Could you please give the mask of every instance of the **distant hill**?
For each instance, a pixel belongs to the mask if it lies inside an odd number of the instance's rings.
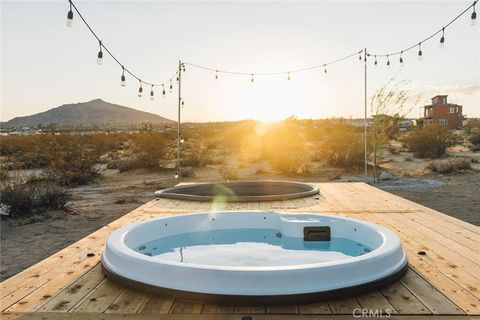
[[[69,126],[86,126],[84,127],[99,125],[121,126],[148,123],[156,124],[173,123],[174,121],[165,118],[154,114],[137,110],[132,108],[114,104],[98,99],[92,101],[72,104],[66,104],[43,112],[28,116],[14,118],[6,122],[1,123],[1,127],[36,127],[40,124],[44,126],[54,123],[58,126],[68,127]]]

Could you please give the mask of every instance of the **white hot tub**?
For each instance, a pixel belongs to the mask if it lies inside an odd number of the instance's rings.
[[[397,280],[407,270],[407,259],[400,240],[396,234],[386,228],[363,221],[335,216],[311,214],[285,214],[269,212],[214,212],[171,216],[132,224],[117,230],[108,237],[102,260],[105,273],[112,279],[137,288],[196,300],[241,303],[282,303],[303,302],[352,295],[375,289]]]

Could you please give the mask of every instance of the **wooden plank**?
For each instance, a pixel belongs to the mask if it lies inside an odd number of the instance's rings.
[[[182,313],[191,314],[196,314],[201,313],[203,306],[203,304],[197,302],[182,300],[176,300],[171,310],[171,313],[176,314],[184,314]]]
[[[361,309],[360,305],[354,297],[350,297],[350,298],[341,299],[337,300],[332,300],[328,301],[328,303],[333,314],[345,314],[352,315],[354,310],[357,309]]]
[[[45,304],[38,308],[38,311],[45,312],[65,312],[71,309],[75,305],[84,297],[90,293],[95,287],[105,279],[105,275],[103,274],[101,264],[98,264],[67,287],[49,300]]]
[[[384,295],[377,290],[371,292],[360,295],[356,297],[357,302],[359,303],[362,309],[376,310],[380,310],[384,314],[396,314],[398,313],[394,306],[384,297]]]
[[[413,270],[409,269],[405,275],[400,281],[400,282],[418,298],[433,314],[443,314],[447,315],[452,314],[464,314],[464,312],[449,299]]]
[[[234,306],[232,305],[212,304],[205,304],[202,310],[202,313],[211,314],[232,314],[234,310]]]
[[[243,305],[241,306],[235,306],[234,309],[233,313],[238,314],[265,314],[266,312],[266,306],[247,306]]]
[[[119,286],[113,283],[106,278],[99,286],[92,291],[80,305],[74,307],[72,311],[74,312],[89,313],[87,312],[100,313],[105,312],[108,308],[119,296],[122,293],[123,289]]]
[[[136,291],[130,290],[123,290],[114,302],[106,309],[105,313],[136,313],[142,306],[147,298],[147,294]]]
[[[392,304],[399,314],[431,314],[430,310],[400,282],[395,282],[387,287],[380,290],[387,300]]]
[[[313,315],[317,315],[332,314],[332,310],[330,308],[329,304],[326,302],[316,302],[318,303],[304,304],[298,305],[298,310],[300,314]]]
[[[267,305],[267,306],[266,310],[267,314],[298,314],[298,310],[296,305]]]
[[[164,314],[169,313],[169,312],[172,307],[174,303],[174,299],[170,297],[157,295],[153,295],[148,297],[142,307],[140,308],[139,313],[148,314]]]

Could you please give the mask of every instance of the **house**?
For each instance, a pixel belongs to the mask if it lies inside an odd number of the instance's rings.
[[[462,126],[463,117],[462,112],[462,106],[456,104],[452,104],[447,102],[447,95],[438,95],[432,98],[432,104],[430,105],[424,106],[424,113],[423,117],[421,121],[424,126],[429,125],[436,124],[444,126],[447,126],[452,129],[460,129]]]

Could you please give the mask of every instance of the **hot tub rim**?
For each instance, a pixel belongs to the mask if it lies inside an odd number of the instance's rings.
[[[158,199],[162,198],[192,201],[211,202],[216,198],[213,196],[208,196],[189,194],[185,194],[174,192],[182,189],[187,189],[197,185],[199,187],[218,184],[225,185],[237,185],[253,183],[259,183],[286,184],[301,186],[307,186],[311,189],[295,193],[290,193],[266,195],[260,195],[227,197],[225,198],[227,202],[256,202],[290,200],[312,196],[321,194],[319,188],[314,184],[303,182],[284,180],[237,180],[239,181],[216,182],[208,182],[183,185],[178,185],[173,187],[155,191],[155,198]]]

